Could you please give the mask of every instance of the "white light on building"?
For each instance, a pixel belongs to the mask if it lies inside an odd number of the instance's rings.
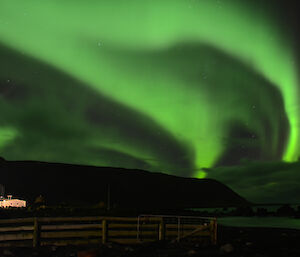
[[[13,200],[12,195],[8,195],[7,198],[0,198],[0,206],[1,208],[16,207],[26,207],[26,201],[18,199],[14,199]]]

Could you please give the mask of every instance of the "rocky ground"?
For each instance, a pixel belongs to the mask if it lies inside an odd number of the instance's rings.
[[[76,247],[72,246],[62,247],[41,247],[40,249],[24,248],[0,248],[0,257],[27,257],[31,256],[40,257],[99,257],[103,256],[112,257],[173,257],[190,256],[195,257],[199,256],[208,257],[222,256],[245,257],[283,257],[287,256],[292,257],[300,257],[300,230],[264,228],[244,228],[222,227],[220,225],[218,233],[218,244],[215,246],[201,246],[200,244],[183,241],[179,243],[161,242],[139,245],[128,246],[115,244],[108,244],[104,246],[97,246],[93,245]]]

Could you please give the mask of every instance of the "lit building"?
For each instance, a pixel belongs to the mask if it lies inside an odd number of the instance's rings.
[[[14,199],[13,200],[12,195],[8,195],[7,198],[1,197],[0,200],[0,206],[1,208],[16,207],[26,207],[26,201],[18,199]]]

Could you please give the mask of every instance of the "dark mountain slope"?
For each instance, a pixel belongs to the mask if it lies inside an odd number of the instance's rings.
[[[216,180],[206,179],[185,178],[158,173],[152,173],[140,170],[131,170],[119,168],[86,166],[28,161],[6,161],[2,160],[0,163],[1,176],[0,183],[6,186],[6,192],[31,201],[40,194],[44,196],[48,203],[57,203],[64,202],[72,204],[90,204],[106,201],[107,197],[108,187],[110,188],[110,194],[111,204],[119,207],[142,208],[146,207],[155,208],[182,208],[208,206],[221,206],[240,205],[247,204],[247,201],[234,192],[229,188]]]

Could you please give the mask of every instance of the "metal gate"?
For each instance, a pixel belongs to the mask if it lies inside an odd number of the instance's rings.
[[[212,244],[216,244],[217,240],[217,219],[214,217],[207,217],[185,216],[161,215],[152,215],[144,214],[138,216],[137,223],[137,237],[138,241],[142,241],[147,239],[147,232],[151,229],[156,228],[157,234],[157,240],[164,240],[179,241],[187,238],[196,240],[202,238],[208,239]]]

